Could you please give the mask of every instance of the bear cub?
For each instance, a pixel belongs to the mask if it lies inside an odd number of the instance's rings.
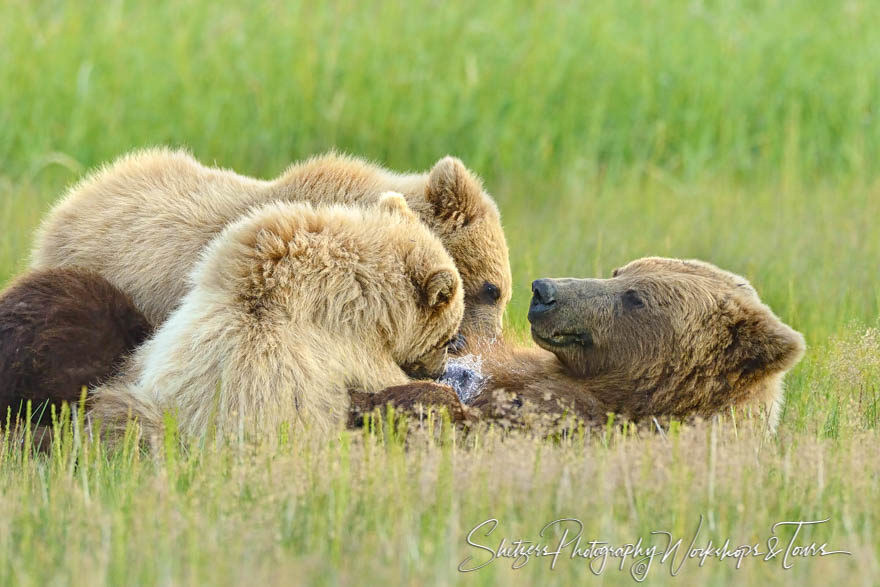
[[[370,394],[420,378],[435,378],[444,372],[448,347],[458,332],[463,313],[463,287],[454,263],[436,236],[416,217],[399,194],[385,194],[374,207],[313,207],[309,204],[278,202],[259,207],[228,227],[206,248],[190,277],[191,289],[154,335],[134,353],[118,377],[96,388],[89,415],[100,420],[111,435],[122,430],[130,417],[136,418],[149,437],[155,437],[167,414],[172,413],[184,437],[199,437],[215,427],[221,433],[245,429],[256,433],[276,430],[283,425],[307,426],[315,433],[330,431],[347,420],[350,390]]]
[[[129,298],[96,273],[80,269],[70,268],[35,271],[14,280],[0,296],[0,426],[5,426],[8,416],[12,422],[25,418],[27,402],[31,402],[32,421],[36,424],[50,422],[51,406],[79,401],[83,388],[90,388],[110,378],[120,366],[124,358],[149,336],[151,328],[145,317],[134,306]]]

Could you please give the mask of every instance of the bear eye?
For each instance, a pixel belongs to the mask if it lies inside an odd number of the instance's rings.
[[[623,295],[623,302],[624,306],[628,309],[635,309],[643,307],[645,305],[638,292],[631,289],[626,291]]]
[[[619,268],[615,268],[612,272],[612,277],[617,277],[619,273],[620,269]]]
[[[484,303],[493,304],[499,300],[501,296],[500,288],[494,284],[487,282],[484,284],[480,294],[481,299]]]

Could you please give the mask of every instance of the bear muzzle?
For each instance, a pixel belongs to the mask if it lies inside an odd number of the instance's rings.
[[[402,370],[411,378],[417,380],[438,380],[443,376],[446,370],[446,363],[444,360],[438,367],[430,367],[420,362],[409,363],[401,366]]]
[[[577,346],[585,348],[593,346],[594,342],[591,332],[588,328],[582,327],[578,301],[581,297],[578,290],[586,283],[594,280],[550,279],[536,279],[532,284],[533,294],[528,314],[532,337],[539,346],[548,350],[561,347]]]

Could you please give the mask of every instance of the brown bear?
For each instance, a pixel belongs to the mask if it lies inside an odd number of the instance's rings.
[[[479,394],[469,405],[480,410],[483,418],[508,418],[523,404],[554,414],[566,410],[589,422],[605,422],[608,413],[617,413],[635,421],[649,416],[706,417],[733,406],[758,406],[766,412],[768,429],[775,430],[783,400],[782,377],[804,355],[804,337],[780,321],[760,299],[748,280],[702,261],[645,257],[616,270],[610,279],[538,279],[533,284],[533,297],[528,315],[533,340],[542,348],[518,348],[506,344],[483,345],[470,350],[482,359],[482,382]],[[419,382],[400,387],[396,392],[407,403],[423,387]]]
[[[130,352],[147,338],[152,329],[146,319],[134,306],[129,298],[94,272],[78,269],[53,269],[29,273],[13,281],[0,296],[0,427],[25,417],[27,401],[31,402],[33,423],[49,423],[52,404],[73,403],[80,399],[83,388],[97,385],[111,376]]]
[[[294,165],[274,181],[263,181],[242,176],[228,170],[203,166],[185,151],[154,149],[129,154],[76,184],[48,216],[39,230],[33,254],[33,267],[44,268],[77,265],[92,269],[129,294],[153,325],[162,324],[189,288],[186,278],[207,243],[252,207],[275,201],[306,201],[315,204],[373,205],[384,191],[399,191],[429,229],[437,235],[453,259],[463,281],[466,309],[462,329],[464,336],[479,334],[491,337],[500,334],[502,315],[512,291],[508,251],[497,207],[477,178],[457,159],[449,157],[440,160],[429,173],[398,174],[356,158],[329,153]]]
[[[463,313],[463,291],[455,265],[438,239],[408,208],[400,195],[385,195],[375,207],[314,207],[305,203],[274,202],[255,209],[227,227],[206,248],[190,277],[191,288],[155,334],[131,356],[120,376],[94,390],[89,416],[100,419],[113,437],[133,415],[151,436],[162,426],[164,414],[175,413],[180,431],[187,437],[198,437],[215,425],[221,433],[242,426],[255,432],[276,430],[280,424],[307,425],[315,432],[327,431],[346,420],[349,389],[369,393],[409,382],[411,377],[435,378],[444,371],[447,348],[458,331]]]

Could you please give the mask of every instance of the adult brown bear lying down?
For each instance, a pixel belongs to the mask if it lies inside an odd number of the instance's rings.
[[[783,400],[782,376],[800,360],[805,348],[803,337],[778,319],[744,278],[703,262],[660,258],[641,258],[615,271],[611,279],[540,279],[534,282],[529,318],[532,337],[540,348],[520,348],[504,343],[469,349],[482,362],[478,395],[468,403],[484,418],[516,419],[516,411],[524,406],[555,415],[567,411],[589,422],[605,422],[609,411],[636,420],[650,416],[709,416],[732,406],[756,406],[766,411],[768,427],[775,430]],[[413,384],[392,389],[371,400],[412,404],[422,387],[439,399],[438,385]],[[463,410],[452,400],[450,407],[454,414]]]

